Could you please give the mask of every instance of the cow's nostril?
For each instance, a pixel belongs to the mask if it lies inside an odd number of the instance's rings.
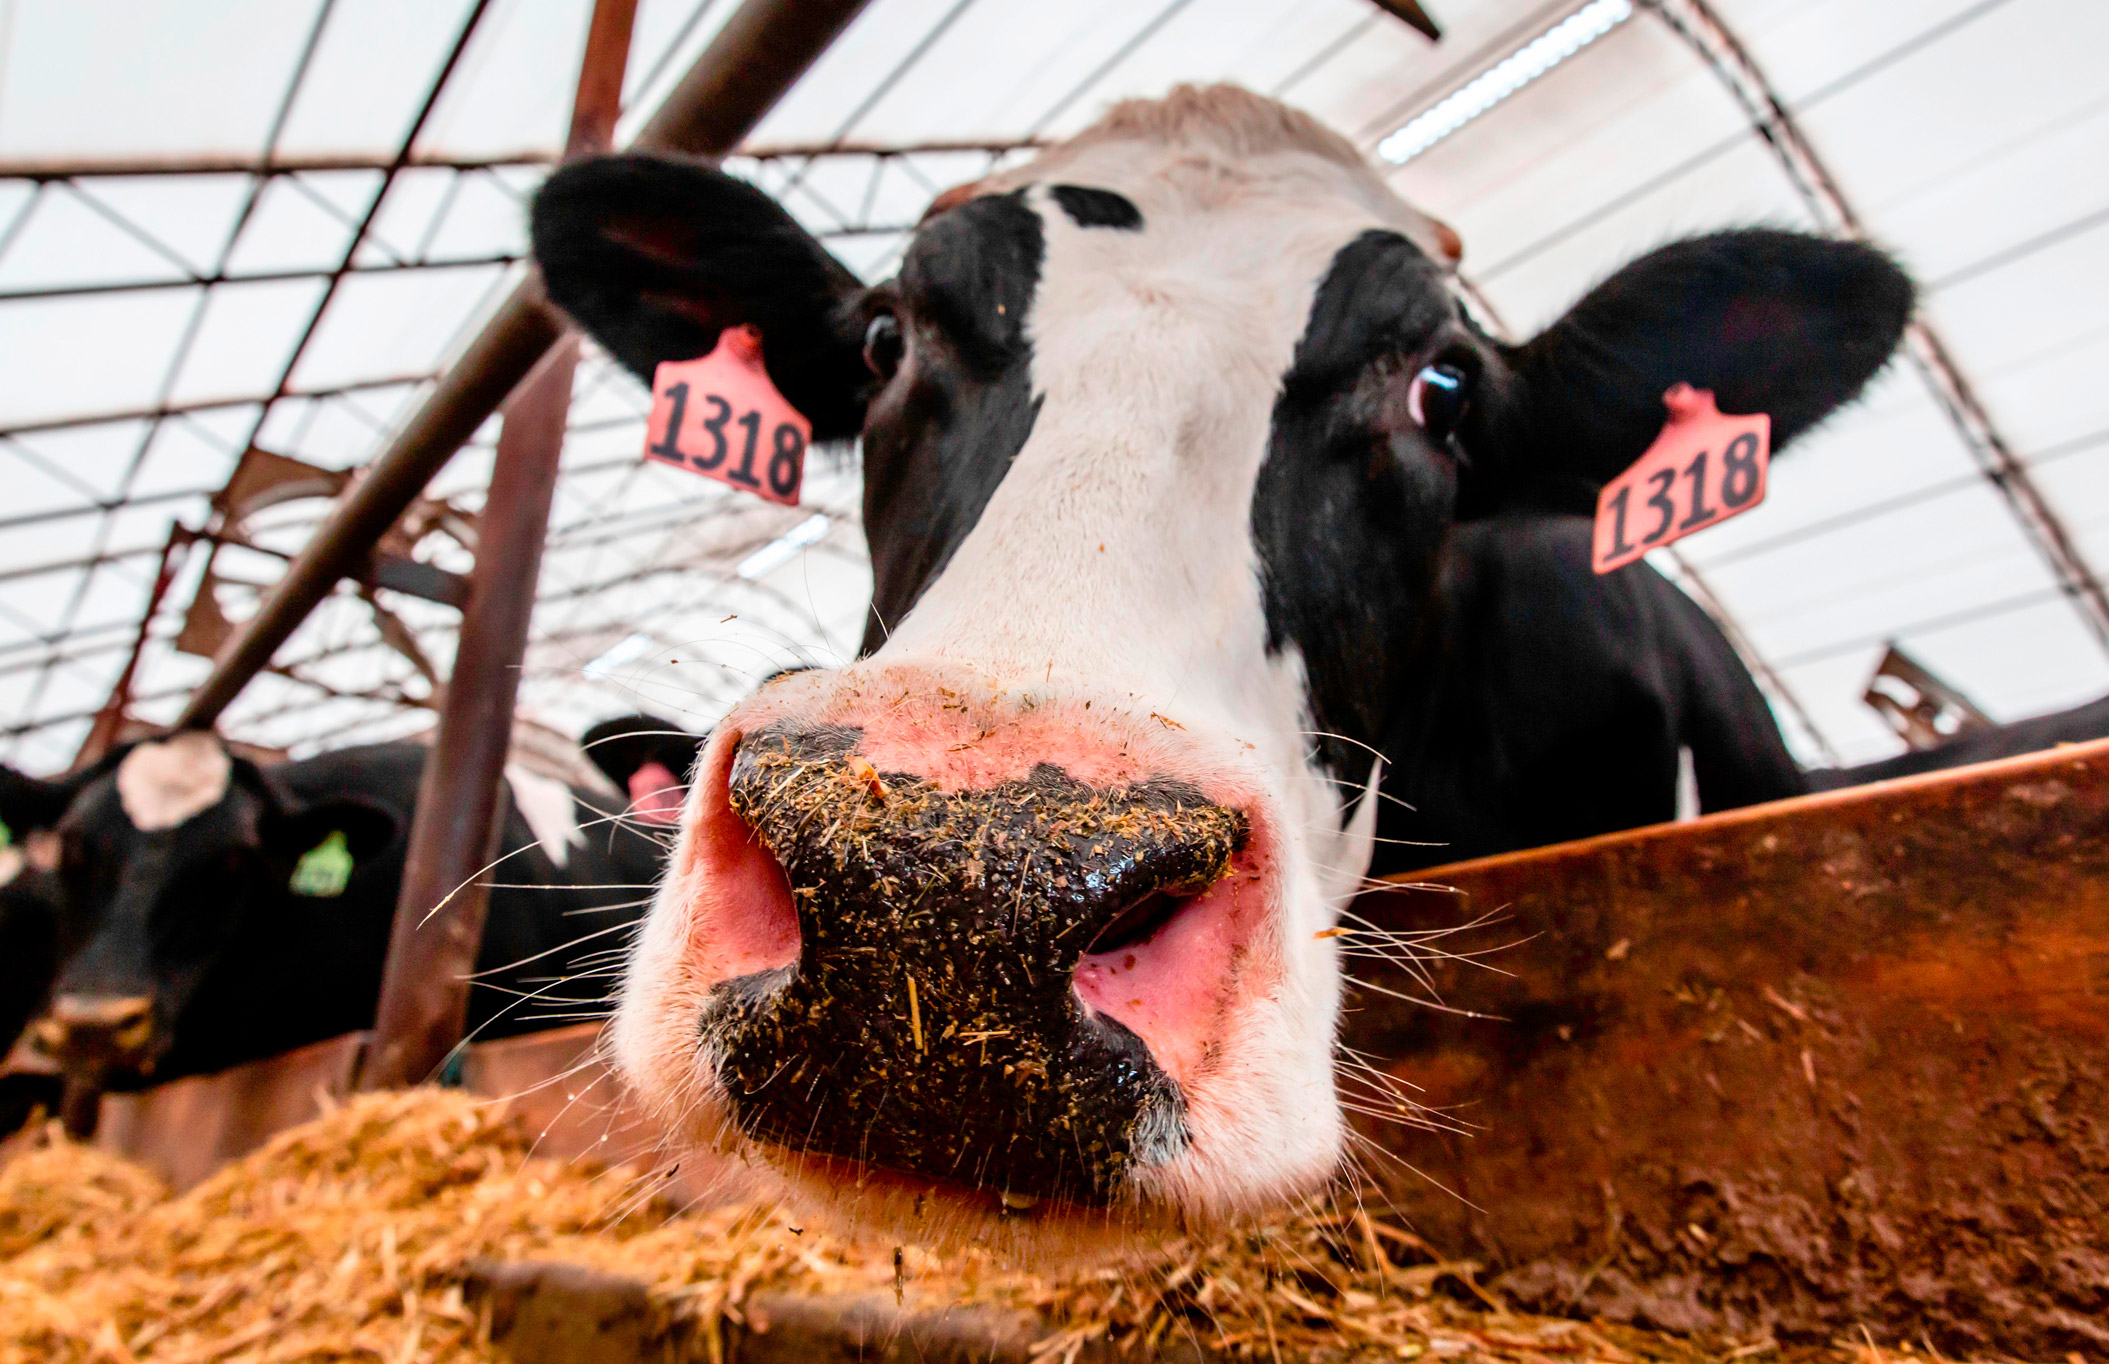
[[[1085,949],[1085,956],[1101,955],[1148,942],[1192,900],[1192,891],[1162,890],[1146,895],[1124,910],[1095,937]]]
[[[146,996],[109,997],[62,994],[53,1001],[50,1017],[38,1026],[35,1039],[39,1048],[51,1055],[107,1064],[130,1064],[141,1058],[154,1041],[153,1002]]]
[[[952,791],[914,772],[879,768],[860,752],[861,730],[774,725],[746,735],[729,767],[726,806],[779,868],[797,919],[797,964],[721,983],[701,1023],[736,1122],[750,1135],[799,1149],[1023,1196],[1104,1202],[1115,1197],[1137,1165],[1161,1162],[1183,1142],[1181,1092],[1145,1042],[1117,1013],[1096,1006],[1078,974],[1085,952],[1126,948],[1162,934],[1201,893],[1227,876],[1249,828],[1244,815],[1171,778],[1095,787],[1044,761],[1023,776]]]

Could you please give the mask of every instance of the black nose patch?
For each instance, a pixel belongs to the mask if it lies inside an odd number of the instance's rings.
[[[1156,779],[1117,789],[1087,787],[1051,764],[989,789],[947,794],[917,776],[877,772],[855,754],[859,730],[770,727],[743,740],[730,777],[730,801],[785,869],[798,914],[802,948],[795,968],[719,987],[702,1023],[735,1117],[746,1132],[790,1147],[1010,1194],[1102,1205],[1120,1194],[1134,1165],[1168,1160],[1184,1146],[1182,1097],[1137,1036],[1112,1019],[1087,1014],[1072,989],[1072,974],[1092,941],[1152,897],[1188,895],[1224,876],[1246,836],[1247,820],[1183,783]]]
[[[1144,226],[1143,214],[1131,200],[1113,190],[1064,184],[1051,185],[1049,193],[1072,221],[1080,227],[1140,231]]]

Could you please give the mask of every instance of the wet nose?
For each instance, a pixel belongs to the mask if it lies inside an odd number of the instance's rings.
[[[949,792],[914,774],[878,771],[856,753],[859,731],[775,726],[747,736],[731,764],[729,803],[782,867],[799,921],[796,965],[721,985],[705,1021],[735,1117],[749,1133],[796,1148],[1025,1197],[1107,1202],[1135,1163],[1168,1159],[1184,1140],[1178,1089],[1131,1030],[1081,1002],[1072,979],[1084,957],[1144,940],[1227,871],[1246,836],[1245,818],[1173,779],[1102,788],[1076,781],[1052,761],[987,789]]]
[[[35,1038],[43,1050],[66,1061],[121,1067],[134,1066],[144,1058],[153,1038],[153,1000],[144,996],[98,996],[67,993],[55,998],[48,1017],[36,1028]]]

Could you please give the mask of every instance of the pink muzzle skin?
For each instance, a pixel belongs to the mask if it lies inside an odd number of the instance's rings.
[[[1181,1092],[1208,1076],[1242,1004],[1276,989],[1282,971],[1274,825],[1253,781],[1228,777],[1168,722],[1068,704],[996,710],[929,679],[892,673],[849,680],[821,699],[774,687],[725,720],[699,763],[697,803],[674,882],[688,897],[685,963],[711,1001],[702,1024],[735,1117],[749,1134],[780,1146],[973,1187],[1103,1203],[1134,1164],[1176,1155]]]

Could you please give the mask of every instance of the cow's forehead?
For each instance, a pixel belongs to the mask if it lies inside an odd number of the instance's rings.
[[[1348,234],[1376,227],[1398,231],[1439,262],[1454,260],[1460,247],[1452,230],[1395,195],[1369,164],[1338,139],[1281,139],[1252,146],[1203,123],[1166,138],[1086,136],[1048,152],[1029,163],[963,188],[957,198],[1005,192],[1028,186],[1068,184],[1115,191],[1132,201],[1143,214],[1145,233],[1153,226],[1178,234],[1250,232],[1261,251],[1268,239],[1287,232]]]

